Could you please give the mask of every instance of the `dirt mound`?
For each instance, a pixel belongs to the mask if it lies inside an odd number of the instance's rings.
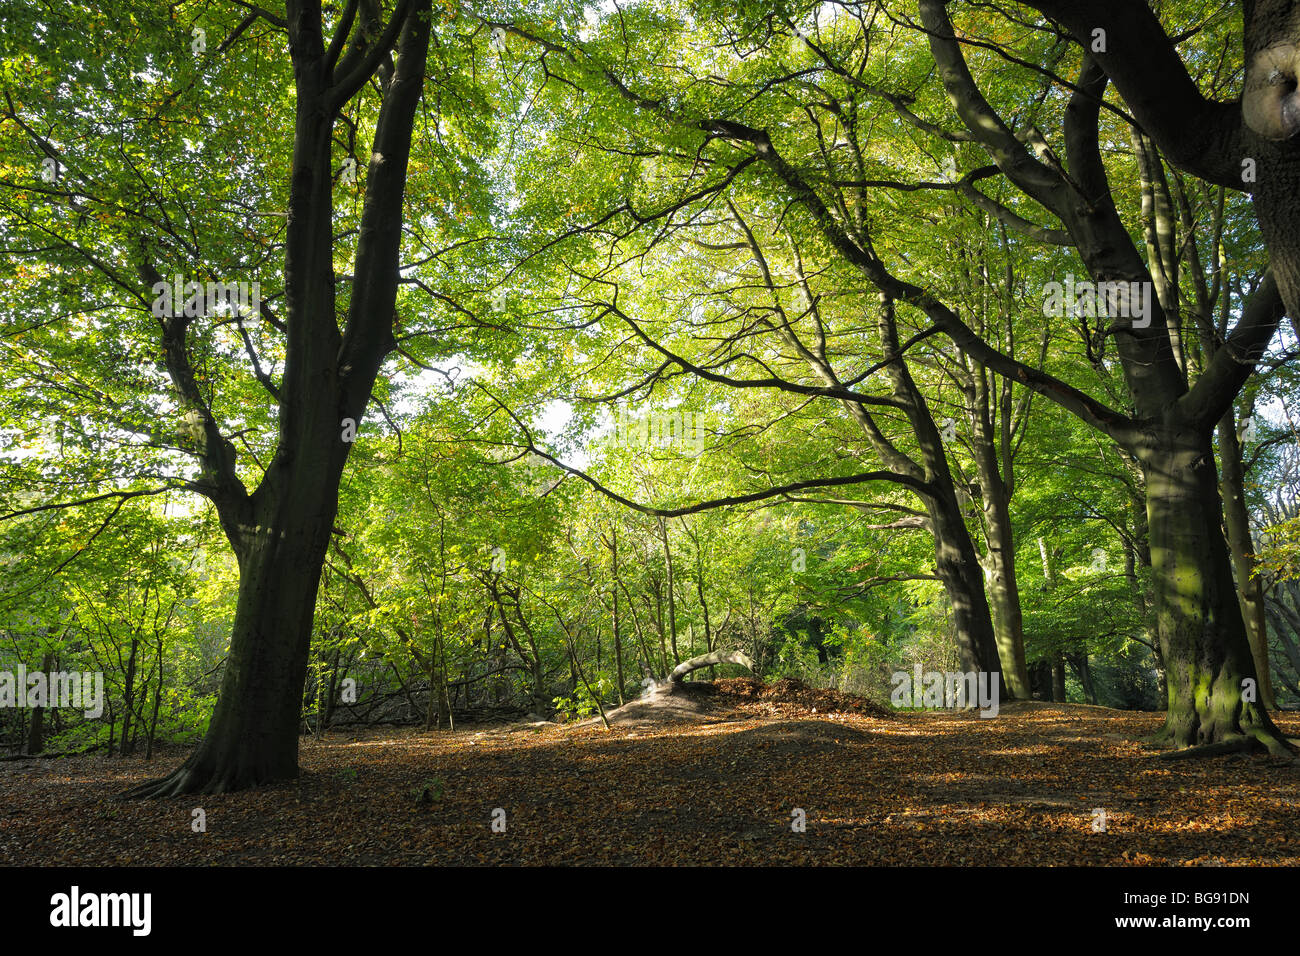
[[[665,724],[710,723],[758,716],[792,718],[851,714],[881,718],[893,717],[893,712],[865,698],[832,690],[812,688],[794,678],[782,678],[769,685],[753,678],[743,677],[713,681],[662,682],[649,692],[623,706],[605,712],[610,725],[632,728],[647,728]],[[600,725],[600,717],[593,717],[567,726],[574,728]]]
[[[893,716],[893,711],[866,698],[829,689],[812,688],[797,679],[785,677],[767,685],[754,678],[742,677],[712,681],[720,702],[733,702],[744,709],[790,717],[801,717],[816,714],[854,714],[871,717],[888,718]]]
[[[700,681],[675,683],[663,682],[650,691],[620,707],[606,711],[606,718],[612,726],[623,726],[635,728],[678,723],[709,723],[732,718],[730,702],[723,702],[712,682]],[[600,717],[593,717],[568,726],[575,727],[595,726],[601,724]]]

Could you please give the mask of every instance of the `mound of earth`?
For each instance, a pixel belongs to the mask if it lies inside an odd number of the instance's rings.
[[[721,679],[713,683],[718,697],[729,703],[733,701],[744,709],[790,717],[801,717],[817,714],[855,714],[868,717],[889,718],[894,716],[894,711],[866,698],[829,689],[812,688],[795,678],[785,677],[767,685],[754,678],[742,678]]]
[[[893,717],[893,711],[865,698],[833,690],[813,688],[794,678],[782,678],[768,685],[758,679],[744,677],[711,681],[663,682],[638,699],[605,713],[611,726],[635,727],[687,722],[694,723],[710,723],[757,715],[802,718],[817,715],[853,714],[881,718]],[[601,723],[598,717],[588,719],[572,726],[590,726]]]
[[[731,708],[717,702],[717,690],[709,681],[692,682],[662,682],[636,699],[620,707],[606,711],[606,718],[611,726],[646,727],[677,723],[708,723],[732,719],[735,715]],[[601,724],[600,717],[593,717],[569,726],[583,727]]]

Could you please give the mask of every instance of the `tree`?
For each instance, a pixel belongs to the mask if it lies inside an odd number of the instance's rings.
[[[61,30],[53,47],[42,49],[37,14],[28,13],[28,30],[42,88],[20,102],[8,100],[5,120],[57,170],[43,217],[12,206],[5,211],[32,247],[56,246],[60,259],[88,264],[153,322],[169,387],[183,417],[183,446],[197,464],[197,473],[165,486],[185,488],[211,499],[240,570],[239,594],[218,704],[201,745],[171,776],[132,791],[136,797],[233,790],[296,776],[300,709],[318,584],[336,513],[339,481],[381,365],[393,348],[404,193],[417,105],[422,96],[431,23],[429,0],[399,0],[385,22],[377,0],[351,0],[335,17],[328,35],[320,2],[289,0],[284,16],[250,7],[233,26],[220,14],[195,27],[193,51],[201,67],[181,66],[181,81],[167,97],[126,96],[120,106],[127,115],[145,113],[151,144],[123,131],[110,142],[93,140],[95,100],[118,93],[87,82],[83,107],[61,122],[53,114],[64,70],[77,69],[76,38]],[[249,215],[277,192],[284,204],[282,237],[260,244],[227,227],[214,236],[221,249],[212,254],[191,228],[179,228],[174,214],[187,215],[164,184],[173,170],[146,165],[185,145],[167,124],[169,109],[189,116],[213,102],[222,119],[243,110],[231,133],[247,141],[252,113],[234,97],[242,77],[256,76],[259,51],[242,62],[248,72],[204,78],[201,64],[239,54],[241,37],[260,49],[267,25],[275,36],[287,34],[294,93],[286,190],[263,189],[258,169],[236,162],[234,181],[216,193]],[[239,408],[221,412],[215,398],[231,398],[235,388],[212,380],[215,325],[236,326],[278,435],[261,475],[237,458]],[[167,18],[146,10],[143,24],[116,8],[107,10],[146,46],[101,51],[110,76],[127,84],[159,83],[148,57],[168,63],[177,31]],[[346,148],[367,125],[374,126],[363,203],[352,244],[335,215],[336,141]],[[264,269],[282,263],[283,289],[233,304],[227,283],[233,250],[242,245]],[[118,234],[100,235],[59,221],[61,202],[95,216]],[[260,319],[275,342],[259,358],[247,326]],[[214,284],[173,288],[173,273],[216,277]],[[360,125],[360,106],[375,102],[366,90],[373,82],[379,93],[373,124]],[[340,295],[334,266],[352,258],[349,287]],[[253,86],[275,109],[274,83]],[[97,167],[88,153],[92,147],[112,158]],[[213,30],[215,51],[206,57],[205,30]],[[214,35],[221,27],[230,32],[218,46]],[[221,145],[202,135],[205,152]],[[347,140],[335,135],[346,118]]]
[[[1124,416],[1061,388],[998,356],[993,367],[1004,374],[1030,379],[1031,385],[1113,438],[1139,461],[1144,473],[1160,640],[1169,675],[1168,739],[1177,746],[1259,743],[1278,753],[1291,749],[1258,702],[1243,694],[1244,681],[1256,679],[1224,539],[1211,439],[1214,430],[1270,340],[1283,314],[1283,297],[1300,309],[1291,236],[1272,219],[1295,199],[1274,193],[1273,183],[1255,205],[1279,280],[1268,274],[1243,309],[1243,315],[1203,375],[1191,385],[1170,341],[1179,323],[1155,297],[1149,326],[1114,329],[1134,415]],[[1099,28],[1074,11],[1048,11],[1072,28],[1085,52],[1063,125],[1069,173],[1032,155],[990,105],[973,79],[944,6],[932,0],[921,0],[920,12],[943,83],[966,129],[987,148],[1001,172],[1058,217],[1069,232],[1094,281],[1153,284],[1151,273],[1132,245],[1116,210],[1099,150],[1099,116],[1107,79],[1112,79],[1139,122],[1175,163],[1184,160],[1188,139],[1170,140],[1165,102],[1156,116],[1151,90],[1168,77],[1148,71],[1155,58],[1130,46],[1134,33],[1141,34],[1178,60],[1161,26],[1144,6],[1126,5],[1134,16]],[[980,349],[968,327],[923,290],[896,285],[964,348]],[[1284,178],[1300,176],[1300,164],[1283,160],[1275,146],[1260,143],[1264,167]],[[1246,73],[1247,115],[1259,80],[1257,55]],[[1248,58],[1255,55],[1259,26],[1248,13],[1246,39]],[[1200,99],[1180,60],[1173,78]],[[1222,154],[1195,168],[1203,173],[1238,158]],[[1141,63],[1139,79],[1120,49]],[[1114,41],[1096,43],[1095,28]],[[887,272],[877,262],[872,268],[888,283]],[[1241,185],[1239,162],[1233,186]]]
[[[212,499],[240,566],[240,590],[223,684],[207,734],[196,752],[173,775],[133,791],[137,797],[234,790],[296,776],[300,711],[317,588],[337,509],[339,482],[352,444],[345,439],[348,420],[360,422],[381,364],[393,346],[392,319],[397,289],[403,201],[415,112],[421,98],[430,28],[428,0],[402,0],[381,31],[376,4],[350,3],[326,47],[320,4],[289,2],[286,20],[296,91],[293,163],[285,251],[285,363],[279,390],[279,443],[262,481],[250,495],[233,472],[233,446],[222,436],[193,385],[184,345],[185,319],[174,315],[163,322],[171,379],[201,412],[206,445],[202,491]],[[340,111],[375,76],[385,90],[377,119],[345,325],[340,333],[336,316],[332,139]],[[396,42],[396,61],[386,62]]]

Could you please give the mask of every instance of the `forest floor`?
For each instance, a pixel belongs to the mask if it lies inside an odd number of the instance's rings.
[[[113,795],[163,772],[184,757],[180,750],[154,759],[87,757],[0,763],[0,864],[152,865],[798,864],[987,865],[1300,865],[1300,765],[1258,754],[1163,762],[1138,739],[1158,729],[1163,716],[1072,704],[1009,703],[991,720],[963,712],[889,713],[867,702],[790,685],[772,691],[742,678],[664,720],[636,712],[607,731],[600,724],[479,726],[447,731],[387,729],[335,733],[301,742],[301,779],[257,792],[119,803]],[[1300,713],[1276,716],[1285,733],[1300,738]],[[203,809],[207,832],[195,832],[196,809]]]

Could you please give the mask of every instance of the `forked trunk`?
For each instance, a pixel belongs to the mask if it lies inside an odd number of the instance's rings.
[[[142,785],[124,796],[147,797],[231,791],[296,777],[299,730],[317,590],[337,508],[340,478],[381,364],[393,346],[392,328],[400,257],[403,203],[415,111],[422,95],[430,27],[429,0],[401,4],[381,36],[376,9],[364,4],[360,22],[346,16],[327,50],[319,6],[289,1],[286,17],[296,93],[294,145],[285,246],[285,360],[281,382],[271,388],[279,403],[279,444],[259,488],[249,496],[235,468],[235,448],[210,418],[203,419],[202,484],[215,504],[240,565],[240,585],[231,642],[217,704],[202,743],[186,763],[162,780]],[[340,109],[372,78],[378,78],[383,99],[375,127],[346,322],[341,332],[335,297],[332,130]],[[192,406],[206,409],[188,360],[184,321],[172,318],[164,326],[169,374]],[[347,30],[355,25],[354,41],[340,59]],[[396,67],[387,56],[397,30]]]

